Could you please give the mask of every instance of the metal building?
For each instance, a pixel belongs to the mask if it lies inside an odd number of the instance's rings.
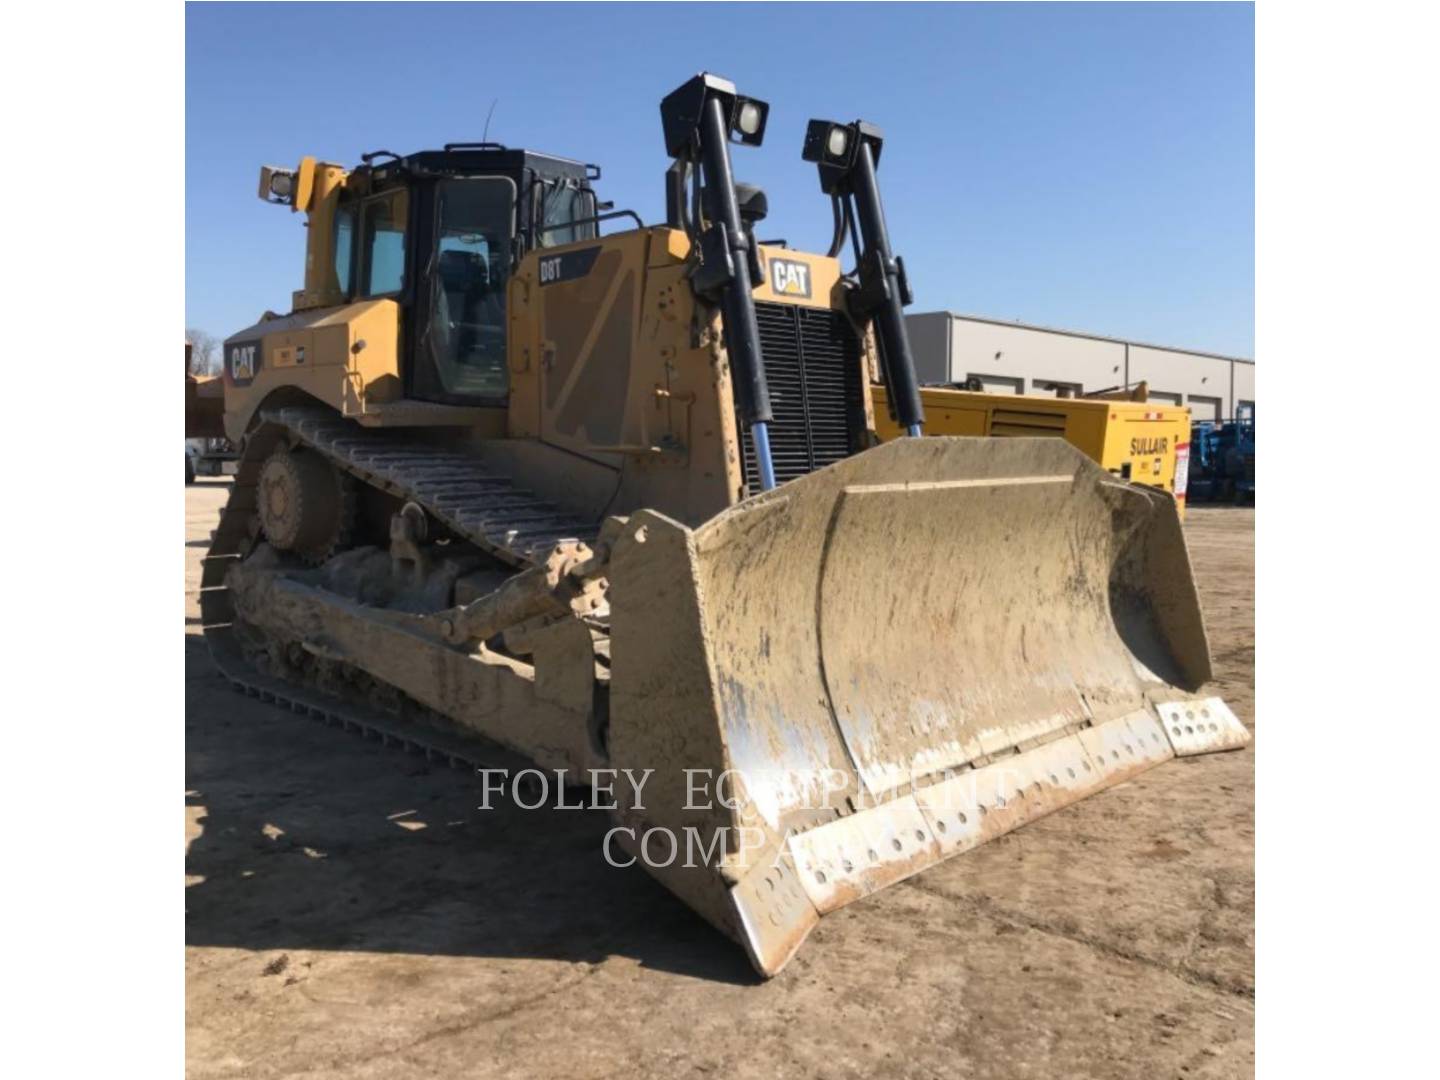
[[[1198,351],[1145,344],[1097,335],[940,311],[907,315],[907,325],[920,381],[925,384],[962,383],[974,377],[989,391],[1049,396],[1078,395],[1147,382],[1151,400],[1188,405],[1195,420],[1224,419],[1254,414],[1254,360]]]

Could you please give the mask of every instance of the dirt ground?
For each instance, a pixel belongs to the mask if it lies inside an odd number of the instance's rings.
[[[227,1077],[837,1077],[1238,1077],[1254,1073],[1253,750],[1174,761],[827,917],[779,978],[759,983],[742,954],[643,873],[609,868],[599,855],[603,813],[477,810],[477,782],[230,692],[210,664],[198,630],[198,566],[228,484],[206,480],[187,490],[186,715],[187,1062],[191,1080]],[[1193,509],[1186,527],[1210,630],[1219,691],[1253,732],[1253,510]]]

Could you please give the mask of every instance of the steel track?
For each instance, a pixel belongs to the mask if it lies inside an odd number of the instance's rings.
[[[307,446],[367,485],[419,505],[459,537],[517,569],[528,567],[560,539],[594,540],[600,525],[574,518],[461,453],[427,445],[396,432],[367,430],[327,410],[310,407],[292,407],[263,411],[261,426],[247,439],[230,494],[202,565],[200,600],[202,631],[218,670],[236,690],[316,720],[463,769],[523,764],[522,757],[479,736],[455,735],[393,720],[378,711],[267,675],[250,663],[237,636],[234,602],[224,581],[229,569],[249,555],[259,539],[254,525],[260,470],[268,454],[284,440]]]

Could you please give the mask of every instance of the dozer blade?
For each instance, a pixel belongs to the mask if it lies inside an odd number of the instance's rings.
[[[761,974],[777,973],[822,914],[1174,756],[1242,746],[1250,736],[1221,701],[1195,694],[1211,675],[1206,637],[1175,505],[1167,494],[1119,482],[1061,439],[924,438],[887,443],[739,504],[693,530],[653,512],[632,515],[613,550],[610,759],[618,769],[654,770],[640,804],[621,811],[619,839],[662,882],[745,946]]]

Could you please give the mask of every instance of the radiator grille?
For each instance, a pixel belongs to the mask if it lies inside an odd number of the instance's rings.
[[[860,342],[851,323],[842,312],[771,303],[755,304],[761,345],[774,419],[768,429],[777,482],[782,483],[845,458],[858,449],[864,428],[863,379]],[[751,494],[760,490],[758,469],[749,435],[742,432],[746,484]]]

